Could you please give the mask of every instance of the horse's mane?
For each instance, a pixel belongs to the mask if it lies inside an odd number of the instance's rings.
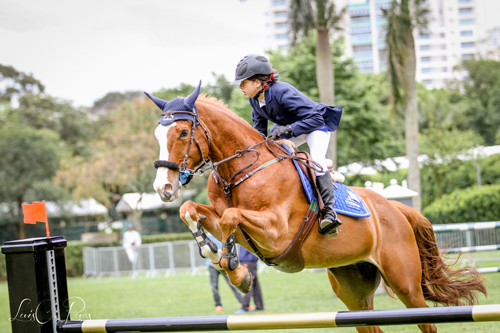
[[[209,96],[204,93],[201,93],[197,100],[197,102],[199,102],[213,106],[217,111],[220,111],[224,113],[233,119],[234,119],[245,124],[250,127],[252,126],[246,121],[242,118],[237,115],[232,111],[231,111],[225,103],[216,98],[212,96]]]

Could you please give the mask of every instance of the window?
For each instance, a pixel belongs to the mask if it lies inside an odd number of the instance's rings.
[[[466,43],[461,43],[461,47],[464,48],[474,48],[475,46],[475,42],[468,42]]]
[[[420,48],[421,51],[426,51],[431,49],[430,45],[421,45]]]
[[[283,40],[288,39],[288,35],[286,34],[276,34],[274,38],[274,39],[279,40]]]
[[[463,59],[461,60],[468,60],[473,59],[474,55],[472,54],[462,54],[461,58]]]
[[[274,12],[273,15],[275,17],[286,17],[287,15],[287,11],[277,11],[279,12]]]
[[[461,19],[460,21],[460,25],[467,25],[474,24],[474,19]]]
[[[288,24],[286,22],[283,22],[279,23],[275,23],[274,27],[278,29],[283,28],[287,28]]]
[[[287,3],[287,1],[285,0],[273,0],[272,2],[272,6],[279,6],[286,5]]]
[[[358,52],[371,52],[372,50],[372,46],[371,44],[369,45],[357,45],[353,46],[353,52],[357,53]]]
[[[462,36],[473,36],[473,31],[469,30],[465,31],[461,31],[460,34]]]
[[[356,17],[351,17],[351,22],[354,23],[358,23],[362,22],[369,23],[370,21],[370,17],[368,16],[354,16]]]
[[[471,0],[458,0],[458,3],[470,3],[473,1]]]
[[[433,80],[423,80],[422,82],[424,83],[422,84],[429,85],[433,83]]]
[[[424,73],[432,73],[433,71],[433,69],[431,68],[422,68],[421,72]]]
[[[431,57],[421,57],[421,62],[430,62],[431,61]]]
[[[473,8],[461,8],[460,7],[459,12],[460,15],[473,14],[474,12]]]

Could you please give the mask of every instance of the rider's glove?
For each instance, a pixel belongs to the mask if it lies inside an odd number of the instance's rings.
[[[273,131],[271,134],[276,136],[277,138],[283,135],[288,134],[293,134],[293,131],[290,125],[285,125],[287,126],[279,126],[273,130]]]

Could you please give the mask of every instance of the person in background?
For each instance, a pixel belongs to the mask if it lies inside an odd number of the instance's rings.
[[[239,259],[241,264],[248,269],[248,270],[252,275],[253,279],[252,282],[252,286],[249,292],[243,297],[242,304],[242,308],[234,313],[239,314],[245,313],[249,311],[263,311],[264,307],[262,293],[257,273],[258,258],[253,254],[240,245],[239,248]],[[255,308],[250,306],[250,301],[253,296]]]
[[[133,271],[137,271],[138,248],[142,243],[142,239],[139,233],[134,228],[133,224],[128,224],[128,231],[125,232],[123,236],[123,247],[127,254],[129,261],[131,262]]]
[[[223,311],[219,289],[219,275],[221,274],[217,269],[213,267],[209,258],[207,256],[206,261],[206,266],[208,267],[210,279],[210,283],[211,287],[216,308],[215,309],[216,312],[219,313]],[[234,286],[230,282],[228,276],[223,274],[224,278],[238,300],[241,304],[243,296],[239,290]],[[214,236],[207,232],[206,231],[207,236],[216,244],[218,248],[222,248],[221,242],[217,240]]]

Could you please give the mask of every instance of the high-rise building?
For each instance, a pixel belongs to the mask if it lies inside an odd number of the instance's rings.
[[[454,75],[453,69],[462,59],[469,59],[478,54],[485,55],[493,45],[488,40],[490,30],[494,28],[495,21],[488,19],[489,12],[495,10],[492,5],[498,6],[491,0],[429,0],[428,4],[430,12],[428,30],[414,32],[417,63],[416,79],[430,88],[443,87]],[[387,57],[385,41],[385,33],[386,21],[381,10],[390,7],[392,0],[335,0],[337,9],[347,6],[344,34],[346,38],[346,55],[354,58],[362,72],[380,73],[387,68]],[[266,14],[269,18],[268,23],[268,46],[272,48],[280,48],[286,50],[289,46],[287,18],[288,8],[288,0],[270,0]]]

